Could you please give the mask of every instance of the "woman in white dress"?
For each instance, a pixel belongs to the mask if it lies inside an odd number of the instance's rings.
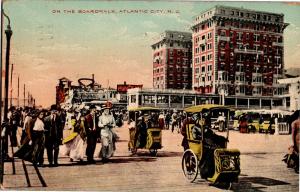
[[[75,117],[72,117],[71,123],[73,131],[70,135],[63,140],[64,146],[63,154],[65,155],[69,155],[71,163],[72,162],[75,160],[75,161],[79,161],[82,162],[84,158],[85,154],[86,146],[86,134],[84,125],[84,121],[85,119],[83,115],[77,122]]]
[[[102,114],[99,119],[98,124],[101,130],[100,132],[101,136],[101,143],[102,145],[101,150],[99,155],[102,159],[103,162],[107,162],[108,160],[108,158],[112,157],[114,152],[116,148],[115,145],[115,141],[117,136],[116,133],[113,132],[112,127],[113,129],[116,125],[115,120],[112,114],[110,114],[110,107],[104,107],[103,110],[104,110]]]

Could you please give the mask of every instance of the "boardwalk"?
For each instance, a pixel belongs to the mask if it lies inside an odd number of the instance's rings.
[[[188,183],[183,176],[181,169],[181,163],[182,149],[180,145],[181,141],[181,135],[176,133],[172,134],[168,130],[163,131],[163,149],[159,151],[157,157],[150,157],[148,151],[142,150],[138,151],[138,155],[131,156],[127,149],[128,131],[125,126],[116,130],[120,136],[120,140],[117,144],[117,150],[115,155],[108,164],[103,164],[99,161],[93,165],[79,165],[75,163],[71,163],[67,157],[60,157],[59,161],[60,167],[49,167],[39,168],[46,181],[48,186],[46,189],[41,186],[32,166],[28,163],[27,165],[33,187],[27,188],[26,182],[21,162],[18,158],[16,161],[16,175],[12,175],[11,163],[6,163],[5,167],[4,186],[6,190],[76,190],[80,191],[85,190],[110,191],[223,191],[220,189],[209,185],[209,182],[199,179],[194,183]],[[285,164],[281,161],[290,142],[290,135],[284,135],[246,134],[241,134],[231,130],[230,137],[229,148],[238,148],[241,152],[241,174],[239,178],[239,182],[234,184],[232,188],[233,191],[299,191],[299,180],[298,175],[292,170],[287,169]],[[100,147],[98,143],[96,151],[99,151]]]

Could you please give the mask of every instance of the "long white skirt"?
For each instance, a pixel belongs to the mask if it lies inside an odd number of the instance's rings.
[[[102,130],[101,128],[101,145],[102,143],[101,150],[99,156],[99,157],[104,158],[109,158],[113,156],[115,149],[115,142],[113,140],[114,134],[111,129],[107,128],[103,128]]]
[[[71,159],[76,160],[83,160],[85,156],[86,148],[86,142],[79,136],[81,135],[77,135],[73,140],[64,144],[62,148],[62,154],[70,157]]]

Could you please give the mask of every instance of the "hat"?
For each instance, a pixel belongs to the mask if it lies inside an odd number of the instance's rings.
[[[51,104],[50,110],[52,111],[53,110],[57,110],[57,107],[54,103],[52,106]]]
[[[112,107],[112,103],[110,102],[106,102],[103,106],[102,104],[102,109],[111,109]]]
[[[90,105],[89,109],[96,109],[96,107],[93,103],[92,105]]]

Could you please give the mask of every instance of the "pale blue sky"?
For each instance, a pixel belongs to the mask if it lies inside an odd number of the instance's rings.
[[[285,32],[285,64],[287,68],[299,66],[300,54],[299,50],[300,46],[300,6],[277,2],[207,2],[139,1],[80,1],[70,0],[64,1],[16,0],[4,1],[4,9],[11,19],[11,24],[13,32],[11,53],[11,61],[15,66],[15,74],[20,74],[21,83],[25,83],[37,99],[38,103],[47,106],[55,101],[55,87],[58,78],[65,76],[75,81],[80,77],[89,77],[94,72],[97,81],[105,87],[109,85],[116,88],[116,84],[125,81],[129,83],[140,83],[148,87],[152,87],[152,51],[150,46],[156,36],[165,30],[171,30],[190,31],[190,27],[193,21],[192,17],[216,5],[227,5],[232,6],[285,14],[285,22],[290,23]],[[145,10],[166,10],[179,11],[178,14],[124,13],[114,14],[63,14],[64,9],[77,11],[81,9],[88,10],[130,10],[134,9]],[[54,14],[51,10],[60,10],[61,14]]]

